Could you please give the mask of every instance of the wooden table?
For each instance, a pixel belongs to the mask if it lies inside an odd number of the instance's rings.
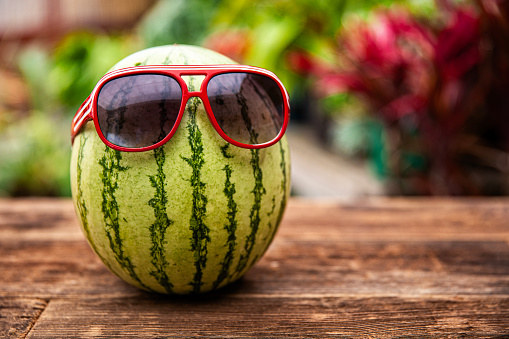
[[[197,297],[160,296],[143,292],[123,282],[107,270],[90,249],[79,229],[70,200],[35,199],[19,200],[0,200],[0,337],[28,338],[131,337],[225,337],[402,338],[509,338],[509,199],[380,199],[346,203],[295,199],[290,202],[278,235],[263,259],[239,282],[221,291]]]

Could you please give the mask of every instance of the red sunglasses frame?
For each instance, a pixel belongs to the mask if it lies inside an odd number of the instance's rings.
[[[188,100],[192,97],[197,97],[202,100],[209,119],[215,129],[221,137],[229,143],[239,147],[251,149],[258,149],[271,146],[278,142],[284,134],[288,125],[290,117],[289,96],[284,86],[274,73],[262,68],[252,66],[229,64],[223,65],[169,65],[135,66],[112,71],[102,77],[90,95],[80,107],[73,119],[71,129],[71,138],[72,144],[76,136],[87,121],[93,120],[97,132],[102,141],[110,148],[121,151],[134,152],[148,151],[159,147],[169,141],[175,133],[182,119]],[[120,77],[137,74],[159,74],[172,77],[178,82],[182,90],[182,100],[176,121],[170,132],[165,138],[153,145],[140,148],[133,148],[118,146],[108,141],[101,131],[97,114],[97,100],[101,89],[107,82]],[[221,129],[213,113],[206,90],[210,79],[216,75],[227,73],[244,73],[242,72],[266,76],[274,81],[282,92],[284,109],[284,121],[280,132],[272,141],[253,145],[241,143],[230,138]],[[187,85],[181,76],[205,76],[199,91],[189,91]]]

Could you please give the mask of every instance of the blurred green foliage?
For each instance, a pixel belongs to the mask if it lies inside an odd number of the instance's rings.
[[[141,19],[137,26],[114,35],[90,32],[75,32],[66,37],[52,50],[30,47],[21,53],[18,60],[19,70],[30,92],[31,112],[3,112],[2,120],[10,123],[0,126],[0,195],[70,195],[69,178],[70,143],[69,136],[70,121],[76,110],[93,88],[100,77],[119,60],[137,50],[152,46],[177,43],[203,45],[214,48],[213,38],[227,44],[229,32],[241,33],[230,44],[225,52],[232,48],[237,61],[270,69],[277,73],[298,101],[298,97],[307,90],[308,82],[288,67],[287,59],[292,50],[304,50],[325,60],[334,58],[334,44],[345,14],[354,13],[363,16],[377,6],[393,4],[394,0],[275,0],[269,1],[233,0],[160,0]],[[430,0],[415,0],[406,2],[412,9],[427,12],[433,11]],[[336,105],[346,98],[336,98],[329,102]]]
[[[81,105],[88,92],[89,94],[97,82],[116,62],[135,51],[142,45],[129,35],[99,35],[88,32],[80,32],[68,36],[61,42],[54,52],[51,65],[49,83],[54,84],[54,89],[56,97],[59,103],[69,108],[73,109]]]
[[[221,0],[160,0],[142,19],[138,27],[138,31],[146,46],[149,47],[177,43],[182,44],[199,44],[206,36],[211,21]]]
[[[29,47],[19,55],[18,62],[19,70],[29,90],[31,105],[31,109],[26,116],[17,112],[5,112],[10,123],[0,128],[0,196],[70,196],[69,164],[70,160],[70,125],[73,115],[101,76],[116,62],[139,48],[138,42],[129,35],[121,36],[110,36],[82,32],[69,35],[51,52],[41,48]]]
[[[0,195],[22,196],[31,195],[70,196],[69,177],[70,146],[68,134],[70,119],[61,115],[54,114],[38,111],[32,111],[30,117],[21,120],[14,124],[8,126],[0,135],[0,184]]]

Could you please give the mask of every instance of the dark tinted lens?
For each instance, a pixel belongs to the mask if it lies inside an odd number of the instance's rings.
[[[226,135],[238,142],[254,145],[271,141],[278,135],[282,128],[284,120],[284,111],[283,96],[279,87],[275,81],[265,76],[248,73],[226,73],[212,77],[208,84],[207,92],[214,115],[219,125]]]
[[[181,103],[182,91],[177,81],[169,76],[154,74],[137,74],[114,79],[105,84],[101,89],[98,97],[97,108],[98,119],[101,131],[107,140],[118,146],[133,148],[140,148],[153,145],[167,136],[175,124]]]

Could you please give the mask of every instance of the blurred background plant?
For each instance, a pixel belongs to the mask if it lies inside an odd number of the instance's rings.
[[[29,103],[21,109],[9,105],[8,98],[2,103],[0,113],[0,195],[23,196],[33,195],[70,196],[70,186],[69,167],[70,155],[69,128],[73,114],[82,102],[85,94],[90,92],[99,78],[117,61],[135,50],[135,43],[124,37],[79,32],[66,36],[50,51],[39,46],[30,46],[24,49],[17,55],[13,69],[5,68],[2,72],[18,74],[13,78],[23,83],[21,89],[26,91],[25,98]],[[10,83],[6,81],[1,86],[10,87]]]
[[[115,62],[139,49],[157,45],[178,43],[202,45],[227,55],[236,61],[271,69],[284,81],[292,98],[292,124],[314,128],[324,147],[347,159],[367,159],[377,177],[387,184],[387,194],[507,194],[509,181],[508,96],[504,93],[508,86],[509,39],[508,4],[494,0],[451,1],[297,0],[250,1],[244,0],[112,0],[107,2],[78,0],[0,0],[0,195],[69,195],[70,118],[98,80]],[[41,14],[40,20],[33,16],[38,9]]]
[[[364,19],[355,19],[345,24],[338,40],[336,61],[328,65],[304,52],[300,57],[307,61],[296,65],[303,73],[312,75],[319,95],[326,98],[327,105],[340,119],[340,126],[336,128],[339,147],[351,153],[366,154],[379,176],[388,179],[388,192],[394,194],[470,195],[505,195],[509,193],[509,101],[506,93],[509,88],[509,3],[504,1],[478,0],[474,3],[440,0],[433,16],[426,17],[412,13],[404,7],[380,8]],[[348,123],[344,113],[353,107],[358,114],[350,115]],[[365,135],[351,138],[352,134]]]

